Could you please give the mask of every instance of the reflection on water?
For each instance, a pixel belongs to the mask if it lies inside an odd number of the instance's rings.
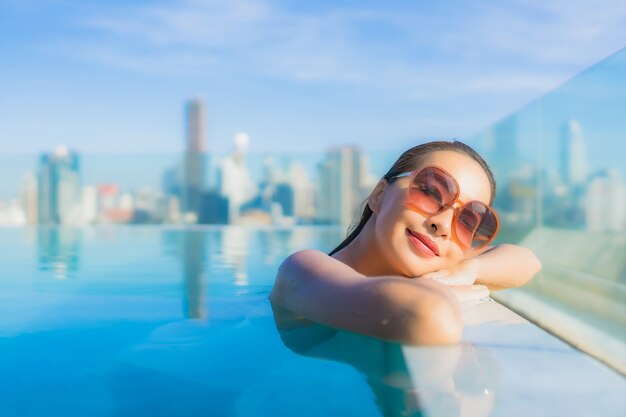
[[[206,270],[205,259],[207,241],[205,233],[197,231],[189,231],[183,235],[182,265],[184,285],[183,303],[184,309],[184,316],[188,318],[204,318],[206,314],[204,306],[205,270]]]
[[[221,241],[220,247],[222,248],[221,257],[224,263],[234,268],[234,284],[240,286],[248,285],[248,280],[247,263],[249,238],[251,234],[249,230],[241,227],[228,227],[221,230],[217,238]],[[262,252],[265,248],[259,247]]]
[[[215,287],[228,288],[228,293],[243,294],[253,292],[266,291],[273,283],[276,270],[283,259],[297,250],[307,248],[318,248],[326,252],[342,238],[344,231],[341,227],[263,228],[256,229],[238,226],[222,226],[218,227],[194,227],[177,230],[154,228],[145,228],[149,235],[158,235],[160,244],[158,255],[179,262],[183,285],[183,310],[186,318],[206,318],[206,292]],[[118,240],[123,242],[133,238],[133,227],[122,227],[114,229]],[[145,244],[146,238],[137,243]],[[113,261],[116,257],[110,255]]]
[[[264,290],[272,285],[276,270],[285,257],[297,250],[305,248],[317,248],[327,251],[340,240],[344,232],[341,228],[323,227],[250,229],[245,227],[231,226],[205,228],[195,227],[175,230],[156,227],[127,227],[98,228],[42,227],[35,229],[37,240],[37,264],[45,279],[64,279],[70,277],[79,277],[83,285],[100,278],[109,287],[116,285],[137,285],[138,275],[153,274],[168,282],[178,280],[181,284],[182,311],[186,318],[207,318],[206,292],[217,286],[229,293],[242,294]]]
[[[379,410],[383,416],[413,416],[422,415],[447,417],[452,416],[489,416],[493,408],[500,377],[500,370],[496,359],[487,349],[479,348],[467,343],[443,347],[407,347],[309,322],[278,306],[272,306],[276,324],[285,347],[302,356],[340,362],[350,365],[364,375]]]
[[[36,238],[37,257],[35,261],[39,270],[43,272],[52,272],[52,278],[63,279],[73,275],[86,282],[101,278],[110,285],[115,282],[133,285],[140,274],[155,273],[159,276],[169,274],[164,280],[180,279],[183,288],[184,310],[186,316],[199,318],[204,316],[202,302],[206,286],[234,286],[241,294],[260,286],[271,286],[277,267],[285,257],[297,250],[307,248],[318,248],[326,252],[339,241],[345,232],[340,227],[252,228],[237,226],[211,227],[192,227],[180,229],[171,229],[158,227],[128,226],[81,228],[61,227],[37,227],[24,235],[26,239],[32,233]],[[51,274],[40,274],[43,279],[49,279]],[[175,263],[179,265],[175,272],[171,268]]]
[[[38,227],[37,232],[38,264],[41,271],[52,272],[54,279],[66,279],[79,269],[80,250],[81,242],[81,231],[74,228],[50,227]]]

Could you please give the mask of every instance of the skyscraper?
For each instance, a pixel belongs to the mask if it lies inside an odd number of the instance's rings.
[[[325,159],[320,165],[320,186],[318,202],[319,206],[318,217],[321,222],[326,223],[348,225],[355,219],[356,212],[366,196],[364,188],[364,181],[367,177],[365,160],[359,148],[355,147],[341,147],[329,150]]]
[[[21,201],[27,224],[37,224],[38,220],[37,185],[37,177],[32,173],[28,173],[24,179],[21,195]]]
[[[519,148],[518,122],[516,116],[514,115],[506,118],[495,125],[489,133],[490,138],[489,153],[492,170],[498,182],[502,183],[506,183],[519,167],[521,158]]]
[[[315,217],[315,187],[313,183],[309,178],[305,168],[300,164],[293,161],[288,171],[287,179],[293,190],[293,203],[294,215],[300,221],[309,222]]]
[[[197,217],[200,210],[201,201],[201,197],[205,187],[205,154],[207,150],[206,139],[205,116],[205,106],[203,101],[199,99],[194,99],[187,102],[185,110],[186,140],[186,150],[184,160],[184,171],[182,189],[182,208],[185,213],[194,213]]]
[[[247,165],[246,158],[246,154],[249,143],[249,137],[245,132],[240,132],[234,137],[235,149],[231,155],[224,159],[218,170],[217,179],[218,192],[228,200],[228,221],[235,224],[239,222],[240,212],[241,206],[253,198],[258,192],[256,185],[252,181]]]
[[[561,179],[566,185],[573,186],[578,186],[583,184],[586,178],[587,170],[585,156],[585,144],[583,131],[581,126],[575,119],[570,119],[564,125],[561,132],[560,167]]]
[[[626,229],[626,188],[618,170],[608,170],[596,173],[591,178],[587,186],[586,213],[586,217],[587,229],[593,231],[612,232],[623,233]]]
[[[70,151],[65,147],[61,146],[50,154],[43,154],[40,159],[38,193],[38,219],[40,224],[59,224],[78,223],[82,222],[81,194],[80,181],[79,158],[77,154]]]

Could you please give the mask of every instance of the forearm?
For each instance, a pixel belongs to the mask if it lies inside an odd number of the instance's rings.
[[[417,282],[399,277],[381,277],[366,277],[361,281],[333,288],[324,288],[325,284],[318,282],[299,283],[303,286],[298,291],[292,286],[285,292],[275,289],[271,301],[289,309],[304,318],[338,328],[383,339],[412,344],[444,344],[453,343],[459,340],[462,328],[459,309],[451,290],[433,282]]]
[[[476,283],[488,286],[491,290],[495,290],[522,286],[532,279],[541,269],[541,263],[535,255],[530,249],[520,246],[508,244],[502,244],[471,259],[476,262]]]
[[[308,259],[288,259],[280,269],[270,299],[273,303],[281,306],[305,318],[334,327],[385,339],[407,343],[426,344],[440,344],[453,343],[459,340],[462,329],[459,308],[451,291],[440,284],[433,282],[418,282],[399,277],[366,277],[340,270],[315,270],[306,263],[316,260],[309,255]]]

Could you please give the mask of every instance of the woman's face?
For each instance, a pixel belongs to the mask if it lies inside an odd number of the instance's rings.
[[[454,214],[454,207],[437,214],[429,216],[420,213],[411,206],[407,198],[407,190],[411,177],[403,177],[394,181],[383,190],[380,202],[376,210],[374,230],[378,248],[391,270],[406,276],[414,277],[433,271],[449,268],[469,255],[469,251],[454,238],[452,231],[452,222]],[[455,178],[460,188],[459,200],[463,202],[477,200],[489,205],[491,194],[489,179],[483,168],[473,159],[461,153],[453,151],[438,151],[428,154],[415,168],[419,170],[428,166],[437,166],[442,168]]]

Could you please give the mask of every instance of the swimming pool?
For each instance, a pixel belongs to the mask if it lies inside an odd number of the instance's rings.
[[[466,325],[463,343],[446,348],[406,347],[316,325],[308,325],[284,312],[273,311],[267,299],[278,266],[287,254],[304,247],[328,250],[344,235],[341,227],[309,227],[252,229],[233,226],[209,227],[105,226],[79,229],[51,227],[0,229],[0,408],[2,416],[346,416],[417,415],[440,416],[472,415],[619,416],[626,410],[624,377],[535,327],[493,301],[464,306]]]

